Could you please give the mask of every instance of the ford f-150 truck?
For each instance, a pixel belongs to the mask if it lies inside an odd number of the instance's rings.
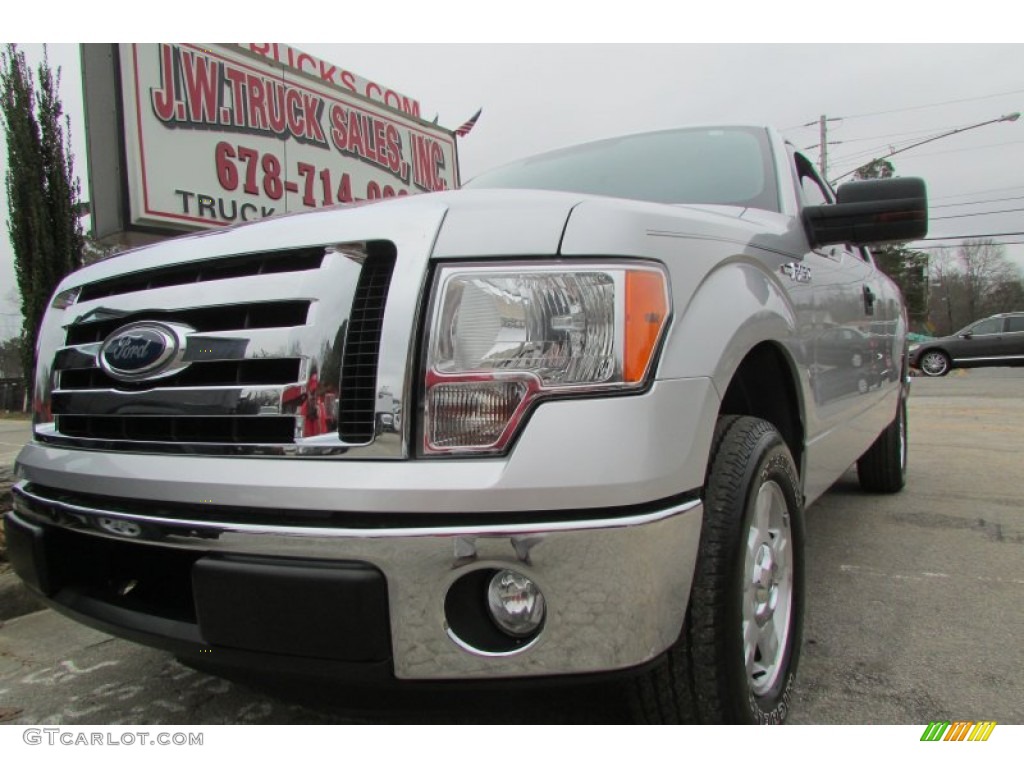
[[[865,491],[896,492],[906,482],[906,316],[898,289],[874,266],[866,244],[920,238],[928,227],[924,183],[908,178],[853,182],[833,191],[806,159],[771,129],[725,125],[627,136],[549,153],[483,174],[456,191],[338,207],[164,241],[81,269],[59,285],[41,331],[34,394],[33,438],[18,457],[14,509],[4,516],[11,560],[19,575],[55,609],[91,626],[198,661],[370,682],[492,681],[601,674],[623,678],[640,717],[651,721],[782,722],[790,706],[804,611],[804,509],[855,463]]]

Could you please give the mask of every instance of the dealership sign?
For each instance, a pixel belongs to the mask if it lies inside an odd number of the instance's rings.
[[[323,206],[455,188],[459,184],[455,141],[452,132],[418,119],[419,104],[391,90],[290,48],[272,44],[208,45],[182,44],[83,45],[91,196],[96,234],[101,238],[127,231],[166,233],[214,227]],[[104,87],[105,75],[112,75],[114,88]]]
[[[416,117],[420,117],[420,105],[417,101],[388,87],[284,44],[274,43],[247,43],[242,45],[246,50],[269,59],[278,64],[285,64],[291,68],[333,84],[343,89],[360,95]]]

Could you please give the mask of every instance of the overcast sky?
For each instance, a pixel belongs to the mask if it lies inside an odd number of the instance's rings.
[[[831,179],[874,157],[942,133],[992,120],[1024,108],[1024,44],[904,45],[596,44],[338,45],[304,43],[294,29],[289,44],[418,99],[427,120],[439,113],[441,125],[456,127],[482,106],[483,114],[472,132],[458,143],[463,180],[493,166],[532,153],[622,133],[703,123],[756,123],[776,126],[801,149],[818,143],[817,119],[823,114],[835,119],[829,125]],[[928,183],[932,220],[929,237],[1024,232],[1024,119],[974,128],[892,157],[899,175],[921,175]],[[63,68],[62,100],[71,119],[76,166],[86,191],[83,113],[77,44],[50,45],[50,62]],[[21,328],[6,228],[7,203],[0,189],[0,206],[6,223],[0,241],[0,339]],[[1024,244],[1007,245],[1007,255],[1024,267]],[[33,63],[41,58],[42,45],[21,45]],[[997,240],[1024,241],[1024,235],[1009,235]],[[806,151],[817,161],[817,148]]]

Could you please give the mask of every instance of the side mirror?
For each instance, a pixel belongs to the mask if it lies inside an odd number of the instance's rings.
[[[841,185],[837,192],[837,202],[833,205],[806,206],[803,210],[804,222],[812,247],[841,243],[864,245],[920,239],[926,235],[928,226],[926,185],[922,179],[910,177],[859,181]]]
[[[969,331],[966,332],[961,334],[960,337],[966,340],[969,340],[973,338],[973,332]]]

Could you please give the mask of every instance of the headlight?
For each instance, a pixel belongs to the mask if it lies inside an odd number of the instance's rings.
[[[908,353],[911,354],[921,347],[921,344],[917,343],[913,344],[911,344],[908,348]]]
[[[426,454],[499,452],[507,446],[529,405],[539,398],[642,388],[649,377],[656,348],[668,321],[670,306],[667,276],[661,267],[647,263],[541,266],[533,264],[459,265],[439,268],[433,289],[426,360],[423,446]]]

